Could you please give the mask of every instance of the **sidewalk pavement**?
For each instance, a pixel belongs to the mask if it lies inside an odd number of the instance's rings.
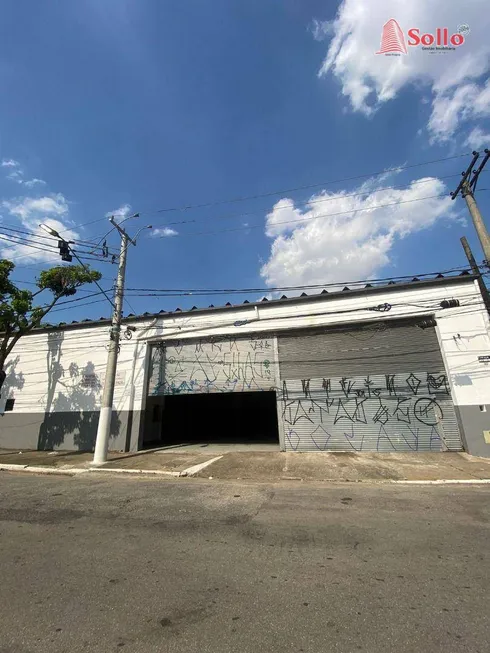
[[[490,459],[480,458],[463,453],[358,453],[354,452],[316,453],[262,452],[214,452],[210,449],[205,452],[191,451],[180,452],[163,450],[110,454],[108,463],[101,468],[93,469],[90,465],[92,453],[31,451],[19,452],[0,450],[0,469],[14,471],[35,471],[47,473],[77,473],[100,471],[109,473],[148,474],[174,476],[195,476],[203,478],[230,480],[248,480],[262,482],[297,481],[374,482],[480,482],[490,482]]]

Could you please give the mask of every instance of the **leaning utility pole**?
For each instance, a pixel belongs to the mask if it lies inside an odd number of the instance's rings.
[[[101,465],[107,461],[107,457],[112,414],[112,410],[120,336],[123,305],[126,264],[128,244],[136,245],[136,239],[131,239],[125,230],[111,217],[110,221],[121,235],[121,244],[117,280],[115,290],[114,305],[105,378],[98,425],[93,462],[94,465]],[[130,217],[138,217],[137,213]]]
[[[462,196],[465,200],[482,247],[485,259],[485,265],[490,266],[490,236],[487,230],[475,199],[474,194],[479,176],[483,170],[490,156],[490,150],[485,148],[485,155],[478,169],[474,170],[473,167],[480,156],[478,152],[474,151],[472,160],[466,171],[462,172],[462,179],[455,191],[451,193],[451,198],[454,200],[460,192]]]
[[[462,236],[460,240],[473,273],[477,278],[478,285],[485,305],[490,315],[490,296],[487,288],[483,280],[479,266],[478,266],[466,237]]]
[[[106,371],[97,432],[93,465],[99,465],[106,462],[108,449],[116,373],[122,315],[128,242],[136,246],[135,241],[130,238],[125,230],[120,227],[111,216],[110,221],[119,232],[121,236],[121,242],[118,271],[115,291],[114,306],[110,336],[109,349],[106,367]]]

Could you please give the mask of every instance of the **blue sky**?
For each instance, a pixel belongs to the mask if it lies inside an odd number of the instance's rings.
[[[483,2],[476,2],[460,16],[438,0],[428,4],[418,0],[409,8],[395,0],[388,15],[382,1],[347,0],[343,3],[308,0],[212,0],[120,0],[40,3],[33,0],[3,0],[0,28],[0,79],[3,91],[0,106],[0,189],[2,225],[35,231],[40,222],[54,224],[76,239],[92,240],[109,230],[106,213],[138,211],[142,217],[126,223],[131,234],[145,224],[178,232],[162,238],[146,232],[129,254],[128,288],[183,288],[264,287],[333,282],[435,271],[465,264],[458,237],[467,235],[479,261],[483,258],[471,226],[464,226],[465,210],[463,200],[419,199],[451,190],[458,181],[456,176],[468,163],[465,157],[378,177],[326,184],[335,180],[456,155],[489,145],[490,115],[488,21]],[[462,48],[439,56],[418,51],[401,58],[376,56],[383,23],[394,15],[404,29],[418,24],[426,32],[447,24],[453,32],[462,21],[472,28]],[[170,298],[127,297],[137,313],[242,300],[246,296]],[[14,279],[32,281],[45,262],[46,253],[6,242],[1,255],[11,257],[17,265]],[[107,315],[111,309],[107,301],[91,305],[70,307],[53,314],[52,321]],[[313,185],[318,187],[240,202],[218,203],[227,200]],[[103,274],[106,289],[117,270],[108,263],[93,263]],[[204,208],[163,212],[158,210],[206,203],[218,204]],[[489,192],[478,195],[483,214],[490,212]],[[309,227],[286,221],[314,218],[319,214],[341,214],[309,221]],[[363,209],[397,202],[408,202],[395,208]],[[208,235],[190,234],[234,228],[238,230]],[[108,244],[117,248],[119,239],[112,232]]]

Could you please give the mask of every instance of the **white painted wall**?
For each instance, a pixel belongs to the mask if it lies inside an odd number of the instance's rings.
[[[478,362],[478,355],[490,355],[489,321],[476,282],[469,280],[457,283],[443,283],[429,287],[398,288],[389,286],[382,292],[357,296],[346,293],[334,298],[309,302],[269,304],[265,302],[258,307],[231,308],[223,311],[187,313],[132,322],[136,329],[131,341],[121,340],[114,406],[117,410],[139,410],[142,406],[145,362],[147,343],[165,339],[179,339],[229,334],[239,337],[251,332],[357,323],[435,313],[438,324],[437,330],[456,404],[490,404],[490,366]],[[58,393],[71,397],[74,392],[82,410],[98,409],[100,405],[100,388],[83,388],[83,373],[95,373],[102,385],[104,378],[109,326],[89,327],[80,326],[59,331],[35,333],[21,339],[9,360],[6,380],[0,406],[2,413],[7,396],[16,398],[14,412],[37,413],[46,411],[48,386],[48,363],[52,382],[58,373],[54,397],[59,399]],[[442,299],[459,299],[461,307],[443,310],[437,307]],[[391,310],[385,313],[374,312],[367,309],[386,302],[392,305]],[[60,400],[50,410],[62,410],[67,403]]]
[[[479,362],[478,357],[490,355],[489,319],[486,310],[475,311],[475,307],[469,307],[465,309],[442,311],[437,317],[437,332],[446,367],[451,384],[453,400],[456,405],[482,405],[490,403],[490,363]]]
[[[69,409],[70,402],[83,410],[99,410],[102,384],[104,380],[109,328],[105,327],[80,328],[30,334],[21,339],[7,362],[7,375],[0,402],[0,412],[3,412],[7,397],[15,398],[14,412],[43,413],[48,407],[52,411],[62,412]],[[144,368],[140,354],[146,350],[146,345],[134,339],[130,341],[122,340],[119,358],[114,404],[118,410],[130,410],[135,388],[141,387]],[[91,387],[86,383],[95,377],[96,385]],[[51,388],[51,403],[49,396]]]
[[[179,318],[160,321],[146,333],[149,341],[157,341],[161,339],[180,339],[224,334],[243,335],[251,331],[256,332],[285,329],[358,323],[362,322],[434,314],[437,324],[437,332],[448,376],[451,381],[454,403],[462,405],[490,404],[490,364],[478,362],[478,356],[490,355],[490,328],[488,316],[476,280],[456,284],[443,284],[430,287],[399,290],[390,286],[384,293],[350,297],[348,292],[339,298],[309,303],[269,305],[265,302],[257,309],[235,310],[199,316],[186,314]],[[445,299],[458,299],[461,306],[450,309],[441,309],[438,304]],[[387,302],[393,307],[387,313],[378,313],[366,309]],[[248,320],[247,324],[234,326],[235,322]],[[353,313],[340,313],[353,310]]]

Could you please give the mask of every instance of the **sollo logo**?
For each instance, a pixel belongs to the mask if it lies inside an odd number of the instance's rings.
[[[375,54],[398,56],[402,54],[408,54],[408,48],[421,46],[423,50],[427,50],[434,52],[454,50],[464,44],[466,36],[470,31],[468,24],[461,24],[458,28],[457,32],[450,34],[447,27],[440,27],[436,28],[435,33],[425,33],[421,34],[419,28],[410,28],[407,33],[407,41],[403,31],[396,19],[392,18],[383,25],[380,48]]]

